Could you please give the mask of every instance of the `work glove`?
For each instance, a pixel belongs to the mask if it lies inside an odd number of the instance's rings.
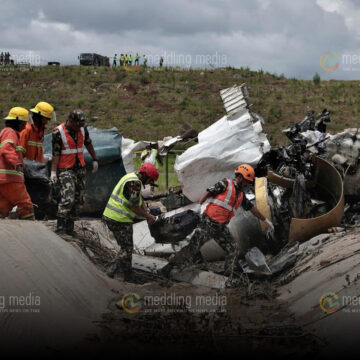
[[[97,172],[98,170],[98,162],[99,161],[95,160],[93,162],[93,167],[92,172],[93,174]]]
[[[56,183],[57,181],[57,176],[56,171],[51,171],[50,180],[52,183]]]
[[[159,215],[155,217],[155,220],[152,224],[152,225],[157,224],[163,223],[164,221],[164,217],[163,215]]]
[[[264,221],[267,228],[267,231],[271,234],[273,234],[275,229],[274,230],[274,226],[273,224],[270,220],[266,218]]]

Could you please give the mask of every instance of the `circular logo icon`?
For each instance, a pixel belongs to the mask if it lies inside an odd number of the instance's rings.
[[[142,307],[142,302],[140,301],[140,297],[138,294],[134,293],[130,294],[125,294],[122,299],[121,304],[123,309],[127,312],[131,314],[137,313]]]
[[[339,310],[340,306],[339,297],[334,293],[325,293],[327,294],[322,295],[320,299],[320,307],[325,313],[330,314],[335,312]]]
[[[138,65],[131,67],[124,65],[123,64],[123,68],[127,71],[131,72],[135,72],[139,70],[140,69],[140,65]]]
[[[320,65],[324,71],[331,72],[335,71],[339,66],[339,56],[337,53],[333,52],[324,52],[320,57]]]

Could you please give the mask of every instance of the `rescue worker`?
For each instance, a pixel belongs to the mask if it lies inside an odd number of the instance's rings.
[[[159,167],[163,165],[162,160],[158,153],[158,147],[157,145],[155,149],[151,144],[146,147],[146,148],[141,154],[141,159],[143,163],[148,162],[149,162],[155,165],[156,168],[159,169]]]
[[[26,123],[29,119],[29,112],[25,109],[21,107],[15,107],[10,110],[8,115],[5,119],[5,127],[0,133],[0,213],[2,217],[7,217],[14,206],[17,206],[17,214],[20,219],[34,220],[34,215],[33,206],[29,195],[25,186],[24,179],[23,158],[22,153],[19,149],[20,132],[25,128]]]
[[[140,56],[138,52],[137,51],[135,59],[135,64],[134,62],[135,65],[139,65]]]
[[[84,155],[84,145],[93,159],[93,167],[92,174],[98,170],[98,161],[87,129],[85,125],[86,118],[81,110],[75,110],[70,113],[66,122],[56,127],[52,134],[52,152],[53,156],[51,170],[51,181],[54,183],[59,182],[61,199],[58,206],[57,219],[57,232],[65,232],[72,235],[74,231],[74,222],[78,215],[79,206],[84,203],[84,196],[86,173]]]
[[[26,124],[26,128],[21,132],[20,137],[20,146],[25,158],[39,162],[44,162],[43,147],[44,132],[46,128],[47,123],[52,119],[54,112],[53,106],[46,102],[40,102],[32,109],[30,109],[32,116],[33,124],[29,123]]]
[[[159,173],[156,167],[150,163],[146,163],[140,166],[139,173],[130,173],[123,176],[115,187],[103,213],[103,220],[107,226],[113,233],[120,247],[120,250],[115,260],[108,270],[108,276],[113,277],[118,272],[122,272],[125,281],[131,280],[132,266],[131,268],[133,245],[133,230],[132,226],[134,221],[135,215],[146,219],[149,225],[155,222],[156,218],[146,211],[142,196],[142,186],[151,185],[158,179]]]
[[[121,53],[120,60],[120,66],[123,67],[124,65],[125,58],[123,53],[122,55]]]
[[[202,205],[208,198],[210,199],[203,214],[201,216],[201,220],[191,237],[189,244],[180,251],[160,273],[167,276],[175,265],[182,267],[191,265],[195,263],[199,263],[203,261],[201,254],[200,249],[207,241],[214,239],[218,244],[227,254],[225,261],[225,274],[231,276],[238,260],[238,250],[235,241],[232,237],[227,226],[234,215],[234,211],[241,206],[244,210],[249,211],[260,220],[264,221],[270,232],[274,231],[274,227],[270,220],[265,218],[261,213],[246,197],[243,190],[248,184],[253,182],[255,178],[255,173],[253,168],[247,164],[241,164],[235,169],[235,179],[223,179],[207,189],[198,202]]]

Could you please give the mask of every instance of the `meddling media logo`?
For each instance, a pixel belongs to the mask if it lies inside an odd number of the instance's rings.
[[[326,293],[321,296],[320,301],[320,307],[325,313],[330,314],[334,313],[339,310],[340,306],[339,298],[337,294],[333,293]]]
[[[141,310],[142,306],[142,302],[139,295],[135,293],[131,293],[133,294],[125,294],[122,299],[121,304],[123,309],[127,312],[131,314],[134,314]]]
[[[339,65],[339,56],[337,53],[333,52],[324,52],[320,57],[320,65],[324,71],[328,72],[332,72],[338,69]]]

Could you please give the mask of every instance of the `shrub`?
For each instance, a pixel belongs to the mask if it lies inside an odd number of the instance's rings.
[[[317,73],[316,72],[313,78],[313,81],[315,85],[319,85],[321,80],[320,75]]]

